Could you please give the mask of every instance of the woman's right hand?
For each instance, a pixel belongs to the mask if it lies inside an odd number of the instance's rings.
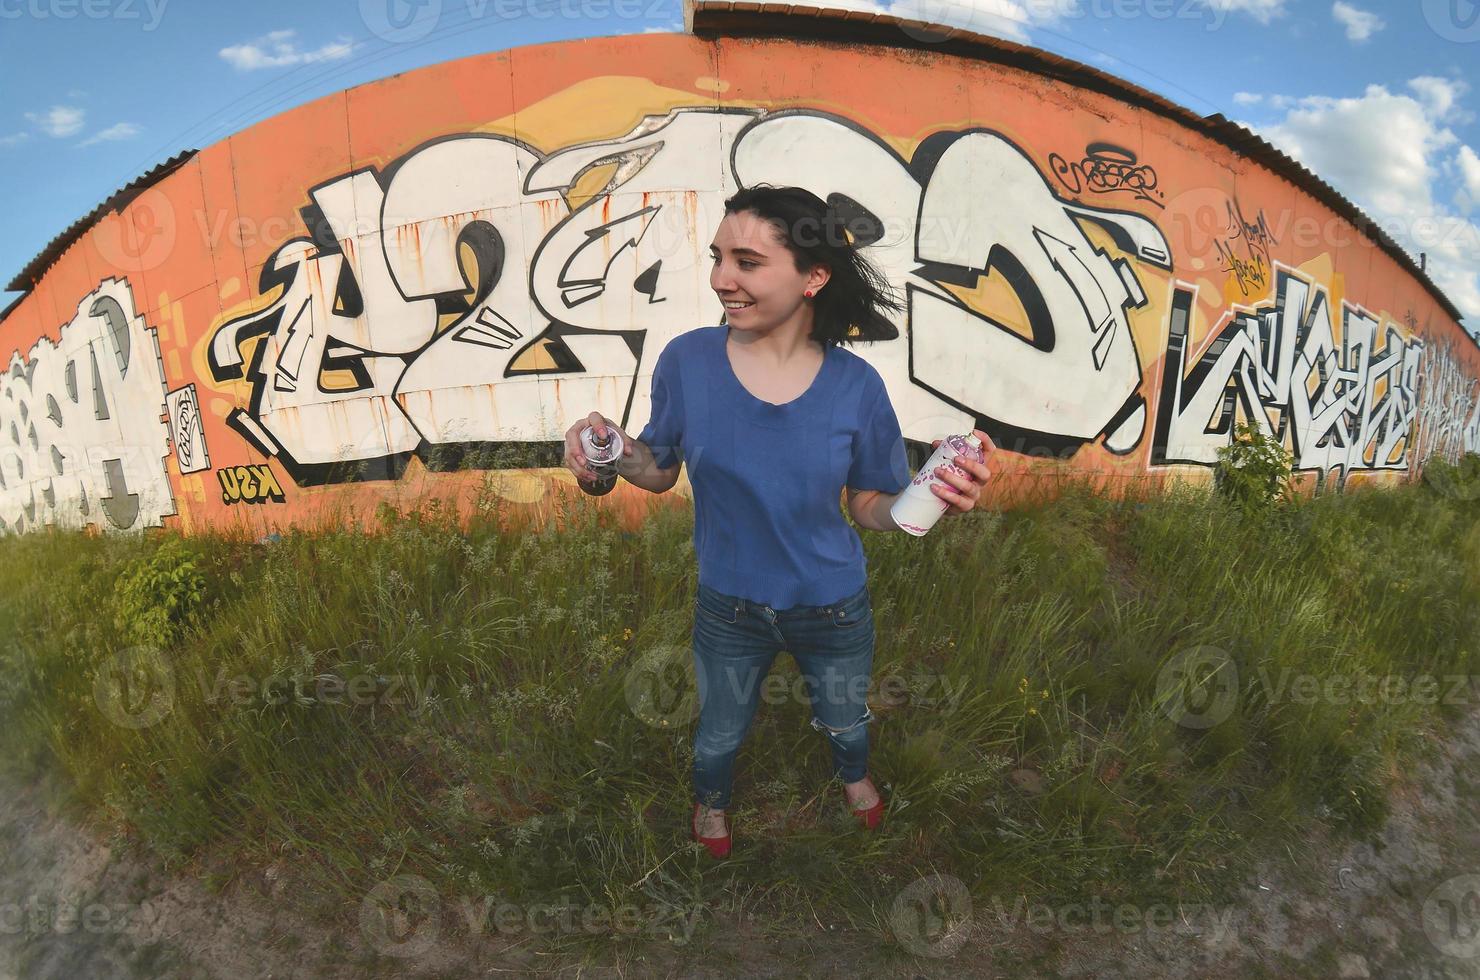
[[[618,426],[594,410],[589,416],[573,425],[565,434],[566,447],[563,462],[576,476],[578,480],[589,483],[596,481],[597,475],[587,467],[587,461],[581,439],[581,434],[585,429],[595,427],[597,437],[604,436],[608,430],[614,430],[621,436],[623,444],[623,457],[630,457],[633,451],[631,438]]]

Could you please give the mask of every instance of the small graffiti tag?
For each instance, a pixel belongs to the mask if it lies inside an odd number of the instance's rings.
[[[1155,170],[1148,164],[1140,164],[1134,151],[1106,142],[1095,142],[1087,145],[1083,158],[1077,161],[1069,161],[1057,153],[1051,154],[1048,162],[1054,174],[1067,189],[1075,193],[1085,192],[1101,194],[1117,192],[1127,192],[1162,209],[1166,206],[1157,198],[1164,198],[1164,193],[1157,189],[1158,179]]]
[[[1271,266],[1270,248],[1279,242],[1272,233],[1262,208],[1252,220],[1245,217],[1240,204],[1235,200],[1227,204],[1228,220],[1225,233],[1228,237],[1217,241],[1216,246],[1221,268],[1234,275],[1243,295],[1262,294],[1268,285]]]
[[[282,503],[285,499],[284,493],[275,475],[268,464],[253,464],[220,469],[216,472],[222,489],[223,501],[229,505],[245,502],[254,504],[267,502]]]

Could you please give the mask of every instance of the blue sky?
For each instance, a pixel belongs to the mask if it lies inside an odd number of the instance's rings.
[[[122,185],[185,147],[205,147],[266,117],[331,92],[417,67],[486,51],[569,38],[681,29],[680,0],[327,0],[311,4],[266,0],[241,5],[194,0],[0,0],[0,168],[0,197],[7,233],[0,241],[0,283],[8,282],[51,239]],[[827,5],[878,10],[1000,34],[1096,65],[1206,115],[1217,112],[1250,125],[1336,186],[1414,252],[1428,252],[1430,273],[1465,314],[1471,331],[1480,326],[1480,3],[1472,0],[838,0]]]

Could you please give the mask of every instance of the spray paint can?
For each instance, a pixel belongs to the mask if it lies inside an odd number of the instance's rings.
[[[622,437],[614,427],[606,425],[606,441],[601,440],[596,434],[596,427],[590,425],[580,433],[581,441],[588,468],[597,474],[597,481],[589,483],[578,479],[578,484],[584,492],[594,496],[604,495],[613,489],[619,476],[616,464],[623,455],[624,445]]]
[[[956,435],[944,438],[891,507],[890,516],[900,528],[915,536],[924,536],[950,507],[949,502],[936,494],[930,487],[935,484],[954,490],[952,486],[934,473],[936,467],[944,465],[963,476],[970,475],[953,462],[958,456],[985,462],[985,453],[981,442],[974,433],[967,435]]]

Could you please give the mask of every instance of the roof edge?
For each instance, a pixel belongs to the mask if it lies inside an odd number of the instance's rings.
[[[1011,41],[958,28],[898,18],[889,14],[748,0],[683,0],[683,28],[697,37],[784,37],[828,43],[857,43],[931,51],[989,61],[1027,70],[1109,96],[1172,120],[1247,157],[1306,192],[1350,222],[1419,282],[1476,343],[1480,341],[1463,328],[1463,315],[1413,258],[1373,219],[1310,170],[1256,134],[1218,114],[1205,117],[1137,85],[1083,63]],[[48,269],[108,211],[121,212],[134,198],[193,159],[199,150],[185,149],[130,182],[59,234],[13,278],[6,288],[24,294],[0,312],[0,323],[17,307]]]
[[[28,293],[56,261],[109,211],[120,212],[143,191],[156,184],[193,158],[198,151],[193,148],[182,151],[120,188],[86,215],[76,221],[45,246],[7,285],[6,290]],[[0,322],[18,305],[18,300],[0,313]]]
[[[958,28],[899,18],[889,14],[748,0],[684,0],[684,26],[698,37],[783,37],[831,43],[857,43],[928,51],[989,61],[1026,70],[1106,95],[1170,119],[1254,161],[1331,208],[1384,251],[1429,292],[1442,309],[1479,345],[1463,324],[1463,315],[1413,258],[1374,220],[1320,177],[1257,134],[1219,114],[1203,116],[1131,82],[1085,64],[1034,47]]]

